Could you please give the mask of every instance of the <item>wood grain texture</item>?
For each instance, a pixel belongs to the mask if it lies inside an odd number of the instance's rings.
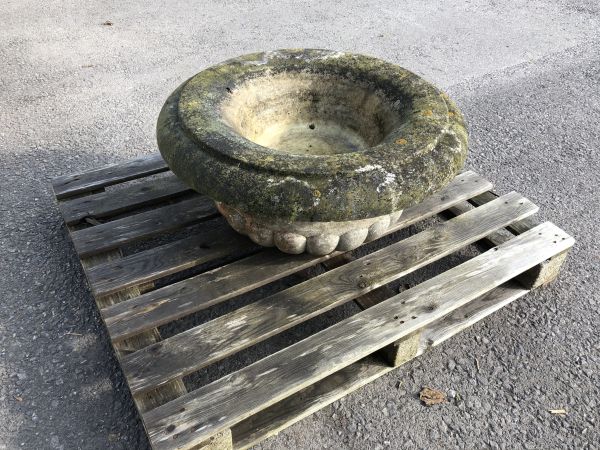
[[[533,289],[549,283],[556,279],[568,255],[568,250],[560,254],[554,256],[548,260],[541,263],[518,277],[518,281],[527,289]],[[538,225],[539,221],[533,216],[532,216],[516,222],[504,229],[498,230],[488,236],[481,242],[484,246],[491,247],[498,245]],[[475,205],[477,206],[485,204],[498,198],[498,195],[493,192],[485,192],[471,199],[467,202],[460,202],[448,209],[451,214],[456,215],[462,214],[472,209]]]
[[[186,238],[125,257],[121,260],[92,267],[86,272],[93,292],[97,295],[104,295],[118,291],[129,286],[147,282],[214,260],[227,256],[237,256],[242,257],[257,251],[261,248],[245,237],[225,226],[224,219],[219,218],[204,224],[203,231]]]
[[[140,392],[157,387],[170,379],[186,375],[289,328],[403,276],[482,238],[497,229],[535,213],[537,207],[517,193],[510,193],[495,201],[446,222],[438,224],[420,233],[352,262],[196,327],[133,354],[124,359],[122,365],[132,392]]]
[[[182,379],[174,379],[160,388],[152,390],[142,394],[133,396],[134,403],[140,414],[155,408],[179,397],[188,392]],[[162,338],[158,329],[153,328],[121,342],[112,344],[116,355],[119,360],[126,354],[154,343],[159,342]],[[114,294],[101,297],[95,297],[95,301],[99,310],[109,306],[118,304],[139,296],[142,291],[142,286],[131,286],[131,287]],[[201,443],[192,445],[194,449],[215,450],[229,450],[233,447],[231,430],[227,429],[217,433]],[[119,248],[102,254],[79,259],[84,269],[108,262],[123,259]],[[76,231],[81,227],[78,225],[67,226],[70,232]],[[147,283],[144,288],[148,287]]]
[[[59,206],[65,221],[68,225],[74,224],[88,217],[99,219],[111,217],[121,213],[131,211],[141,207],[155,204],[190,192],[192,191],[171,173],[161,179],[148,179],[116,191],[102,192],[68,200],[60,203]]]
[[[77,195],[82,193],[94,191],[104,187],[139,178],[168,170],[169,169],[159,153],[143,156],[124,163],[114,164],[86,172],[58,177],[52,180],[53,189],[57,199],[63,199]]]
[[[396,369],[373,355],[352,364],[251,416],[232,427],[234,449],[244,449],[252,446],[282,430],[383,375]],[[511,280],[470,302],[431,324],[421,330],[419,346],[416,356],[431,348],[440,344],[451,337],[497,310],[529,292],[516,282]]]
[[[421,334],[419,348],[417,356],[421,354],[426,350],[439,344],[456,334],[460,332],[517,299],[522,297],[530,291],[524,288],[515,280],[511,280],[487,293],[473,301],[457,309],[437,322],[436,322],[425,328]]]
[[[150,410],[159,406],[182,395],[187,392],[181,379],[176,379],[158,389],[154,390],[142,395],[138,395],[134,396],[135,403],[141,413]],[[113,345],[116,354],[119,360],[128,354],[149,345],[160,341],[161,337],[158,329],[152,329],[133,337],[129,339]],[[138,286],[133,286],[116,294],[95,298],[98,308],[101,309],[127,300],[139,296],[140,292]],[[119,250],[114,250],[104,254],[80,259],[84,268],[89,267],[102,262],[121,259],[121,254]]]
[[[110,250],[126,244],[149,238],[212,218],[217,217],[218,213],[212,201],[205,197],[196,197],[141,213],[73,232],[71,236],[77,252],[82,257],[88,256]]]
[[[279,264],[272,264],[267,257],[258,255],[247,261],[241,261],[219,271],[197,276],[142,297],[105,312],[109,330],[113,339],[120,339],[127,335],[177,319],[240,294],[247,291],[241,283],[248,282],[248,288],[256,288],[341,254],[337,252],[323,257],[309,256],[283,255],[274,256]],[[425,206],[421,205],[405,210],[401,219],[387,231],[386,235],[445,210],[454,203],[461,202],[492,186],[488,182],[472,172],[467,172],[459,176],[444,190],[427,200]],[[143,264],[143,257],[158,262],[162,265],[171,260],[164,254],[171,255],[173,251],[158,248],[157,250],[144,253],[132,260],[125,261],[126,264],[108,265],[91,273],[92,288],[96,293],[114,292],[131,282],[131,274],[135,275],[133,282],[137,283],[139,279],[154,279],[163,273],[155,268],[154,264]],[[182,251],[193,253],[188,256],[192,259],[196,246],[185,244],[176,245],[178,256],[176,263],[181,262]],[[230,254],[239,251],[239,238],[229,240]],[[139,267],[153,267],[152,273],[143,275]],[[215,291],[212,287],[216,284],[212,281],[215,276],[219,278],[221,283]],[[178,266],[163,269],[170,273],[180,270]],[[201,292],[197,291],[205,283],[209,283],[208,288]],[[272,251],[265,250],[270,255],[277,254]],[[222,245],[228,245],[226,239]],[[231,233],[227,228],[224,233]],[[223,248],[223,255],[228,251]]]
[[[525,232],[538,225],[539,225],[539,221],[534,217],[529,217],[513,224],[508,228],[514,232],[514,234],[521,234]],[[498,198],[498,194],[488,191],[473,197],[470,201],[473,205],[479,206],[494,200]]]
[[[534,289],[547,284],[555,280],[557,277],[568,255],[569,250],[555,256],[533,268],[521,275],[518,280],[526,289]]]
[[[340,369],[409,334],[432,323],[553,255],[564,251],[573,244],[573,239],[551,223],[545,223],[514,239],[337,324],[272,355],[145,414],[144,418],[151,441],[156,448],[179,448],[203,440],[221,430],[232,426],[259,411],[324,378]],[[566,240],[553,241],[555,233]]]
[[[440,191],[427,198],[417,205],[404,210],[399,220],[391,231],[397,230],[408,226],[433,216],[449,208],[453,205],[471,198],[492,189],[493,185],[479,175],[471,171],[468,171],[456,176],[450,184]]]
[[[368,356],[338,371],[314,384],[242,421],[232,428],[234,449],[246,449],[273,435],[359,388],[394,369],[375,356]]]
[[[259,253],[145,294],[129,301],[105,309],[101,311],[112,340],[119,340],[138,333],[143,330],[164,324],[211,306],[274,281],[315,263],[315,259],[326,259],[327,255],[316,258],[310,254],[294,255],[287,255],[275,249],[269,249]]]

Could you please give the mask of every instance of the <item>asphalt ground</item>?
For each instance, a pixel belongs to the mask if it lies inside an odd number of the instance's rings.
[[[598,207],[600,119],[600,7],[597,1],[472,1],[456,5],[451,2],[308,2],[300,1],[192,2],[100,2],[5,0],[0,6],[0,308],[0,448],[148,448],[147,440],[49,189],[52,178],[157,151],[153,128],[162,103],[179,82],[213,63],[248,52],[289,47],[328,48],[369,54],[400,64],[444,88],[462,109],[470,129],[470,155],[466,166],[492,180],[501,194],[516,189],[540,206],[540,218],[555,222],[578,240],[557,282],[525,297],[439,347],[258,445],[264,449],[493,448],[600,448],[599,397],[600,384]],[[427,409],[416,398],[424,384],[446,391],[453,401]],[[565,417],[549,414],[548,409],[567,409]],[[330,320],[345,312],[336,310]]]

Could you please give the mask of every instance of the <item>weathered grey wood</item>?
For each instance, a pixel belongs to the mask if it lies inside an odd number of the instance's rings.
[[[126,305],[120,306],[111,316],[119,315],[117,329],[113,339],[120,339],[122,332],[126,334],[147,327],[166,323],[227,299],[230,296],[210,298],[202,293],[195,298],[192,291],[206,281],[206,277],[201,275],[196,278],[185,280],[154,295],[137,299],[130,304],[131,323],[127,318]],[[88,276],[92,285],[92,289],[98,294],[117,291],[130,283],[138,283],[140,279],[151,280],[195,265],[195,244],[186,242],[154,249],[126,259],[122,264],[114,265],[108,264],[101,268],[95,268]],[[392,233],[411,224],[436,214],[456,203],[472,197],[491,187],[490,183],[473,172],[466,172],[458,177],[442,191],[427,199],[425,203],[405,210],[401,219],[385,233]],[[264,258],[260,256],[253,260],[234,265],[227,273],[227,280],[223,287],[222,291],[232,290],[242,294],[239,282],[245,276],[255,281],[250,285],[255,288],[315,264],[340,253],[338,252],[325,257],[303,256],[292,256],[280,260],[280,265],[275,267],[267,262],[269,266],[269,276],[264,278],[261,265]],[[239,252],[240,239],[237,238],[230,241],[230,253]],[[242,267],[243,273],[238,276],[234,271]],[[176,267],[169,267],[174,255]],[[176,295],[179,291],[186,294],[182,296]],[[145,262],[145,258],[150,259],[152,263]],[[293,269],[294,262],[298,264],[297,268]],[[248,268],[251,263],[256,267]],[[227,239],[222,244],[227,245]],[[227,252],[224,247],[223,255]],[[150,269],[145,272],[141,269]]]
[[[418,331],[404,338],[399,341],[389,345],[378,352],[384,360],[392,367],[397,367],[415,356],[419,348],[420,337]],[[363,310],[380,303],[392,297],[397,293],[388,285],[384,285],[374,290],[355,298],[354,302]],[[356,259],[351,253],[346,253],[325,261],[321,264],[325,269],[330,270],[334,268],[340,267]]]
[[[390,344],[439,319],[553,255],[561,252],[573,245],[573,239],[551,223],[545,223],[504,244],[424,282],[419,285],[257,362],[145,414],[144,418],[151,441],[156,448],[175,448],[201,441],[221,430],[232,426],[259,411],[293,394],[385,346]],[[552,241],[555,233],[566,240]]]
[[[275,249],[269,249],[259,253],[145,294],[127,302],[112,306],[101,311],[112,340],[123,339],[152,327],[159,326],[216,304],[291,274],[307,266],[312,266],[316,259],[322,260],[329,256],[316,257],[308,254],[296,255],[287,255]]]
[[[391,287],[385,284],[354,299],[354,302],[363,310],[381,302],[395,295],[395,293]],[[331,270],[342,266],[357,259],[350,253],[344,253],[346,254],[339,255],[321,263],[326,270]]]
[[[69,225],[74,224],[88,217],[100,219],[114,216],[118,214],[167,200],[192,191],[174,175],[170,173],[163,178],[146,180],[116,191],[98,193],[72,199],[60,203],[59,206],[65,221]]]
[[[555,280],[558,275],[567,256],[568,256],[569,250],[555,256],[531,269],[519,277],[518,280],[526,289],[534,289],[543,285],[545,285]]]
[[[188,393],[182,379],[174,379],[159,388],[137,395],[133,396],[137,409],[140,413],[144,413]],[[158,329],[154,328],[117,343],[113,343],[114,350],[119,360],[125,355],[143,347],[161,341],[161,336]],[[194,449],[213,450],[225,450],[233,448],[232,434],[230,429],[221,431],[203,442],[193,445]],[[114,294],[96,298],[97,307],[100,309],[123,302],[140,295],[139,286],[134,286]],[[84,268],[109,260],[117,260],[121,258],[120,250],[113,250],[103,254],[80,259]]]
[[[234,448],[239,449],[248,448],[288,427],[324,407],[394,369],[394,367],[371,355],[358,361],[269,407],[253,415],[232,427]],[[421,330],[419,345],[415,356],[419,355],[430,348],[436,346],[490,314],[529,292],[518,283],[511,280],[470,302]]]
[[[522,287],[516,280],[511,280],[485,294],[473,301],[457,309],[437,322],[430,325],[423,330],[420,337],[419,348],[416,357],[428,349],[438,345],[451,337],[476,323],[489,315],[531,291]]]
[[[218,216],[217,211],[212,200],[205,197],[196,197],[169,205],[152,210],[73,232],[71,236],[76,249],[81,258],[116,248],[125,244],[134,242],[191,225]]]
[[[527,289],[533,289],[549,283],[556,279],[565,260],[568,254],[568,250],[547,260],[518,277],[519,282]],[[539,221],[533,216],[531,216],[512,224],[505,229],[498,230],[482,240],[482,244],[489,246],[496,246],[538,225]],[[461,202],[454,205],[447,210],[452,214],[458,215],[468,211],[474,207],[470,204],[479,205],[483,205],[498,198],[498,194],[488,191],[472,198],[469,202]]]
[[[539,225],[539,221],[534,217],[530,217],[515,223],[508,227],[510,229],[516,234],[521,234],[525,232],[538,225]],[[488,191],[473,197],[470,201],[473,205],[480,206],[491,201],[495,200],[499,195],[491,191]]]
[[[87,275],[92,291],[97,295],[104,295],[118,291],[129,286],[147,282],[202,264],[227,256],[242,257],[258,250],[259,246],[243,236],[230,229],[222,218],[207,222],[203,231],[186,238],[125,257],[120,261],[95,266],[87,270]]]
[[[250,417],[239,423],[232,428],[234,448],[239,450],[248,448],[288,427],[324,407],[372,381],[393,369],[378,358],[372,356],[368,356],[307,387],[293,395]]]
[[[52,182],[55,195],[57,199],[63,199],[83,193],[97,190],[104,187],[168,170],[167,166],[160,154],[156,154],[148,155],[137,158],[124,163],[110,165],[97,169],[77,174],[68,175],[55,178]]]
[[[403,228],[433,216],[457,203],[464,201],[489,190],[493,187],[491,183],[479,175],[471,171],[467,171],[455,177],[451,183],[442,190],[430,196],[417,205],[404,210],[399,220],[393,228],[395,230]]]
[[[392,367],[398,367],[416,356],[419,350],[421,336],[420,338],[421,331],[418,330],[383,348],[379,351],[387,363]]]
[[[175,379],[161,387],[138,395],[133,395],[134,403],[140,414],[155,408],[181,396],[187,392],[182,379]],[[154,328],[130,337],[130,338],[119,343],[112,343],[116,355],[119,360],[126,354],[154,343],[159,342],[162,338],[158,329]],[[148,289],[150,282],[144,285],[132,286],[115,294],[94,298],[99,310],[109,306],[118,304],[139,296],[144,289]],[[231,450],[233,446],[231,430],[227,429],[219,432],[210,438],[189,448],[208,450]],[[123,256],[118,248],[102,254],[79,259],[84,269],[110,261],[119,261]],[[71,233],[82,227],[76,224],[67,227]]]
[[[243,349],[392,281],[482,238],[493,231],[537,212],[537,207],[517,193],[511,193],[495,201],[446,222],[438,224],[418,234],[338,268],[172,337],[126,357],[122,364],[132,392],[139,392],[157,387],[172,378],[181,377]]]
[[[133,396],[140,412],[145,412],[180,396],[187,392],[181,379],[175,379],[161,388],[153,391],[149,391],[146,395],[139,395]],[[161,337],[158,329],[152,329],[131,338],[115,344],[113,346],[119,359],[122,359],[125,355],[143,347],[160,341]],[[97,305],[99,309],[122,302],[140,295],[139,287],[133,286],[116,294],[95,298]],[[84,268],[88,267],[95,264],[109,260],[119,260],[121,256],[120,250],[114,250],[104,254],[80,259]]]

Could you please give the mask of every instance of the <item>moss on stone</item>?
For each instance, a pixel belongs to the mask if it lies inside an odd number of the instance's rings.
[[[411,206],[445,186],[463,166],[467,151],[467,133],[461,113],[447,96],[416,75],[400,67],[366,56],[322,50],[281,50],[242,56],[204,70],[184,83],[169,97],[160,114],[157,126],[157,137],[160,151],[174,173],[194,189],[219,201],[260,217],[272,217],[292,221],[342,221],[379,216]],[[318,156],[292,155],[261,146],[235,132],[221,117],[221,107],[231,93],[251,79],[285,73],[300,73],[343,77],[378,92],[390,102],[402,105],[403,122],[378,144],[364,151]]]

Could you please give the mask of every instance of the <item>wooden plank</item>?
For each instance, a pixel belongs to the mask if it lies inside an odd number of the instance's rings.
[[[181,379],[175,379],[159,388],[133,397],[136,407],[140,413],[153,409],[186,393],[187,389]],[[154,328],[117,343],[112,343],[116,355],[119,360],[126,354],[153,343],[159,342],[162,338],[158,329]],[[106,307],[120,303],[139,296],[143,288],[147,288],[149,284],[130,287],[115,294],[102,297],[95,297],[95,301],[99,310]],[[199,444],[194,446],[195,449],[214,450],[232,450],[232,434],[230,429],[223,430]],[[102,254],[79,259],[84,269],[103,263],[120,260],[122,256],[120,249],[116,249]],[[72,233],[81,227],[78,225],[72,225],[67,227]]]
[[[157,389],[133,396],[136,407],[141,414],[186,394],[187,390],[181,378],[173,380]],[[161,341],[162,338],[158,329],[154,328],[117,343],[113,343],[113,348],[119,360],[125,355],[143,347]],[[232,449],[232,432],[226,428],[193,448],[211,450],[223,450]],[[140,290],[138,286],[133,286],[117,293],[99,298],[95,298],[98,309],[117,304],[140,295]],[[119,250],[114,250],[103,254],[80,259],[84,268],[109,260],[117,260],[122,257]]]
[[[350,263],[234,311],[130,355],[123,360],[122,367],[127,376],[132,392],[140,392],[157,387],[170,379],[186,375],[335,307],[388,283],[478,240],[495,230],[537,212],[537,207],[517,193],[511,193],[495,201],[446,222],[438,224],[420,233]]]
[[[117,262],[95,266],[87,270],[86,274],[92,290],[97,295],[104,295],[116,292],[129,286],[147,282],[202,264],[227,256],[236,256],[241,258],[259,250],[259,246],[248,239],[229,228],[223,219],[220,218],[206,223],[206,227],[200,232],[187,238],[144,251],[130,255]]]
[[[476,257],[421,284],[274,354],[145,414],[144,419],[151,442],[157,449],[178,448],[200,442],[223,429],[229,428],[257,412],[289,396],[393,342],[439,319],[526,270],[573,245],[573,239],[551,223],[545,223],[504,244]],[[566,240],[553,241],[555,232]]]
[[[264,254],[259,254],[216,270],[190,278],[106,310],[103,313],[112,339],[120,339],[152,327],[164,324],[218,303],[306,268],[341,254],[338,252],[322,257],[307,255],[286,255],[273,251],[268,251]],[[447,188],[430,198],[423,204],[407,209],[399,221],[386,234],[394,232],[409,225],[446,209],[454,203],[463,201],[492,186],[488,182],[472,172],[467,172],[459,176]],[[120,288],[115,283],[99,286],[92,275],[91,278],[93,288],[100,293]],[[380,291],[376,290],[362,297],[366,302],[366,297],[377,296]],[[164,256],[152,256],[152,260],[166,261]],[[138,267],[129,261],[124,269]],[[237,243],[232,240],[231,247],[233,252]],[[118,273],[123,277],[123,269],[119,268]],[[115,280],[114,276],[101,278]]]
[[[159,389],[149,392],[145,395],[133,396],[141,413],[157,407],[186,393],[187,392],[181,379],[175,379],[170,382]],[[120,360],[126,355],[136,350],[153,343],[159,342],[161,338],[159,331],[157,329],[153,329],[113,345],[115,352]],[[140,295],[139,287],[133,286],[116,294],[95,298],[97,305],[99,309],[122,302]],[[84,268],[108,260],[119,260],[121,256],[120,250],[114,250],[104,254],[80,259]]]
[[[115,191],[98,193],[61,202],[59,206],[65,221],[70,226],[88,217],[99,219],[110,217],[127,211],[161,202],[193,191],[171,173],[162,179],[149,179]]]
[[[246,449],[273,435],[326,406],[394,369],[377,358],[372,356],[368,356],[344,368],[308,387],[235,425],[232,429],[233,437],[233,445],[235,449]]]
[[[492,291],[485,294],[473,301],[449,314],[439,321],[434,323],[429,326],[421,333],[419,349],[417,353],[417,356],[423,353],[428,349],[438,345],[451,337],[476,323],[489,315],[528,293],[530,290],[523,288],[516,280],[510,280]]]
[[[161,172],[169,169],[159,153],[142,156],[124,163],[115,164],[82,173],[63,176],[53,179],[52,183],[55,195],[57,199],[63,199],[83,193],[97,190],[104,187]]]
[[[125,244],[134,242],[191,225],[219,215],[212,200],[205,197],[195,197],[190,199],[141,213],[73,232],[71,236],[76,249],[81,258],[119,247]]]
[[[514,234],[521,234],[525,232],[538,225],[539,225],[539,221],[534,217],[530,217],[518,222],[513,224],[508,228],[514,232]],[[493,192],[489,191],[473,197],[470,202],[476,206],[480,206],[491,201],[495,200],[499,195]]]
[[[310,254],[288,255],[274,249],[269,249],[259,253],[145,294],[127,302],[112,306],[101,311],[112,340],[123,339],[155,326],[159,326],[216,304],[291,274],[305,267],[313,265],[316,258]],[[329,256],[322,256],[317,259],[325,259]]]
[[[246,449],[277,433],[335,401],[343,397],[396,368],[371,355],[350,365],[253,415],[232,427],[234,449]],[[530,291],[523,288],[516,282],[511,280],[461,307],[439,320],[426,327],[420,334],[421,338],[417,355],[432,347],[437,345]]]
[[[519,281],[526,289],[533,289],[552,282],[557,277],[568,254],[568,250],[563,253],[556,255],[548,260],[531,269],[519,277]],[[485,238],[481,243],[485,246],[495,246],[507,241],[515,235],[521,234],[538,225],[539,221],[533,216],[531,216],[512,224],[505,229],[498,230]],[[458,203],[447,210],[454,215],[459,215],[473,208],[473,205],[483,205],[498,198],[497,194],[488,191],[472,198],[467,202]]]
[[[455,204],[469,199],[476,195],[489,191],[493,187],[491,183],[479,175],[471,171],[467,171],[456,176],[450,184],[440,191],[427,198],[420,203],[404,210],[398,222],[389,232],[395,231],[431,217],[449,208]]]

